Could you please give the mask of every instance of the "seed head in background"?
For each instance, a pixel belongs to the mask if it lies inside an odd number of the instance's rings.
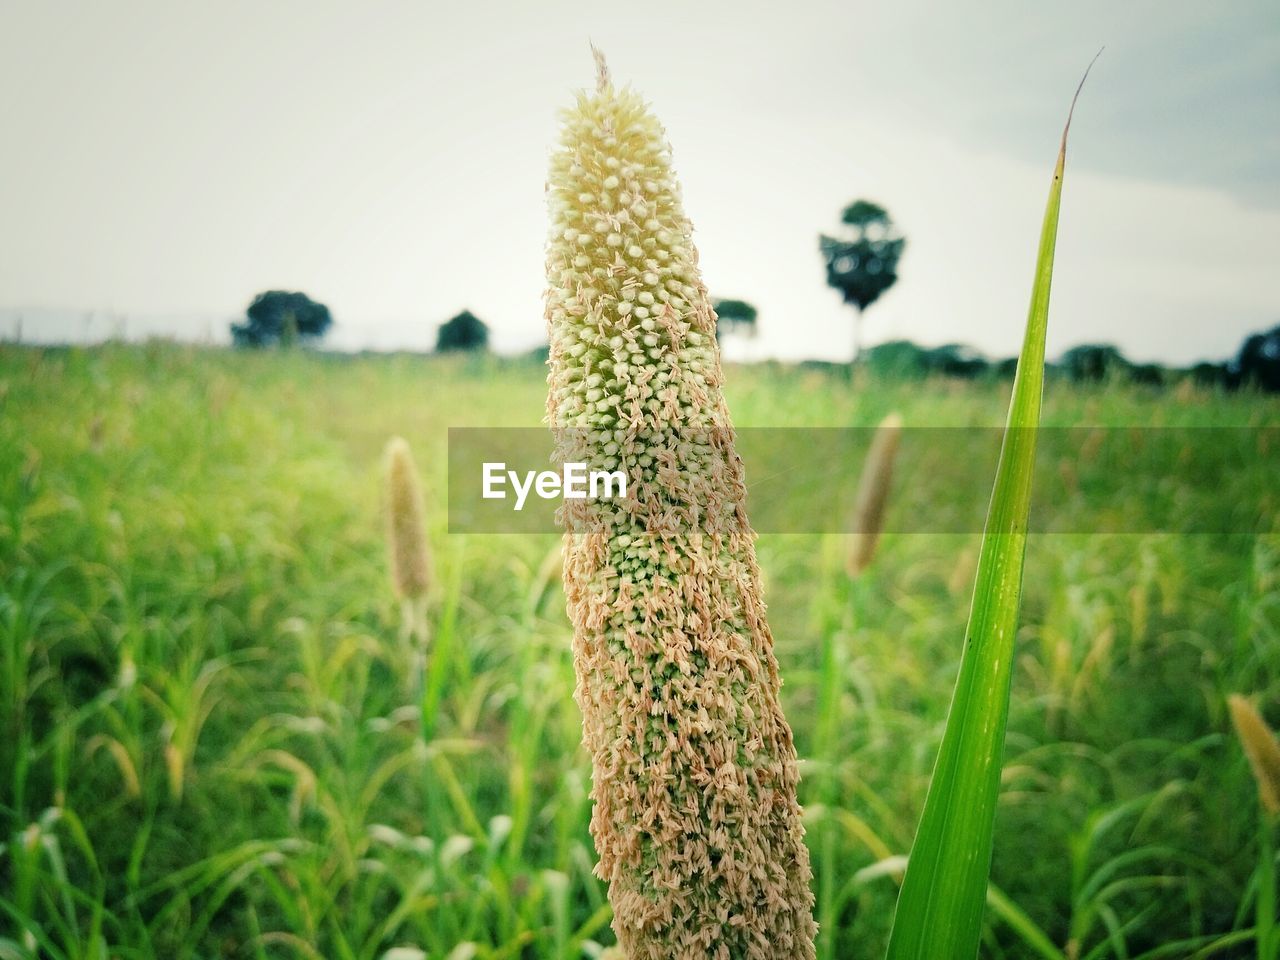
[[[420,674],[422,667],[420,658],[427,642],[426,607],[431,578],[431,562],[424,522],[424,509],[421,487],[408,442],[395,436],[387,444],[385,455],[386,472],[389,563],[393,589],[402,602],[402,639],[409,643],[416,639],[414,675]]]
[[[1260,813],[1258,825],[1258,864],[1253,878],[1255,917],[1254,937],[1259,960],[1277,960],[1280,956],[1280,927],[1277,923],[1277,878],[1273,831],[1280,818],[1280,743],[1258,710],[1250,700],[1238,694],[1228,696],[1228,705],[1232,721],[1258,786]]]
[[[894,467],[901,435],[902,419],[898,413],[890,413],[878,426],[869,449],[860,478],[852,521],[852,530],[846,564],[848,575],[858,577],[872,562],[883,526]]]
[[[813,958],[811,873],[796,796],[798,776],[792,734],[779,706],[779,679],[745,502],[745,484],[724,399],[714,316],[699,270],[663,130],[637,93],[615,89],[598,53],[599,85],[566,113],[548,184],[551,223],[546,308],[551,346],[548,411],[560,460],[588,460],[592,469],[625,470],[629,480],[626,500],[566,501],[564,578],[567,606],[573,623],[577,699],[593,764],[593,835],[600,859],[596,873],[608,882],[619,946],[629,960]]]
[[[1247,698],[1234,693],[1227,698],[1232,721],[1258,784],[1260,803],[1265,814],[1273,818],[1280,817],[1280,744],[1255,706]]]

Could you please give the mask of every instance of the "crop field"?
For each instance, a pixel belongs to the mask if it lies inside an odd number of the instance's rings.
[[[605,885],[593,876],[589,759],[583,748],[556,535],[447,532],[447,427],[539,425],[546,405],[545,369],[534,361],[200,349],[161,343],[81,349],[0,348],[0,958],[323,958],[327,960],[592,959],[613,944]],[[1055,504],[1074,532],[1030,538],[982,957],[990,958],[1253,957],[1260,833],[1258,789],[1228,716],[1227,695],[1248,695],[1275,727],[1280,718],[1280,534],[1090,533],[1088,496]],[[887,533],[866,572],[849,578],[842,534],[763,533],[757,543],[788,718],[796,736],[822,958],[880,958],[945,722],[965,633],[979,534]],[[892,382],[816,369],[762,365],[727,367],[725,391],[737,427],[870,427],[895,410],[908,426],[1000,426],[1010,389],[1001,382]],[[1048,382],[1043,421],[1050,426],[1280,427],[1280,402],[1254,394]],[[426,616],[431,639],[421,676],[388,573],[382,451],[392,435],[407,439],[422,474],[433,566]],[[1110,462],[1082,459],[1064,465],[1075,488],[1122,494],[1128,478]],[[1186,521],[1221,508],[1232,483],[1266,492],[1275,476],[1225,477],[1221,490],[1193,489],[1180,502]],[[920,478],[900,470],[890,498],[906,499]]]

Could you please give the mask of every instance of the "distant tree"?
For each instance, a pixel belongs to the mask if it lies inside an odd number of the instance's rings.
[[[908,340],[893,340],[878,344],[868,348],[864,353],[863,362],[872,372],[887,379],[905,379],[920,378],[927,375],[929,368],[927,350]]]
[[[1192,381],[1198,385],[1206,387],[1229,387],[1233,381],[1227,364],[1221,363],[1201,362],[1192,366],[1188,372]]]
[[[1163,367],[1157,364],[1140,364],[1130,367],[1129,372],[1130,378],[1134,383],[1146,386],[1159,387],[1164,386],[1166,379],[1166,373]]]
[[[487,349],[489,332],[487,326],[468,310],[464,310],[439,327],[436,348],[437,352],[468,351],[482,351]]]
[[[896,282],[898,264],[905,242],[885,209],[877,204],[864,200],[856,200],[843,210],[841,220],[846,227],[845,236],[837,237],[820,234],[819,247],[825,263],[827,283],[841,294],[843,301],[855,307],[853,361],[857,362],[860,346],[862,313]]]
[[[322,336],[333,323],[328,307],[312,300],[303,293],[272,290],[257,295],[246,311],[246,323],[232,323],[231,330],[234,345],[243,347],[290,346],[300,341],[313,340]]]
[[[1230,365],[1230,373],[1233,379],[1241,385],[1253,385],[1267,392],[1280,392],[1280,325],[1268,331],[1251,335],[1244,342],[1237,357]]]
[[[953,343],[934,348],[926,351],[925,362],[930,373],[961,379],[974,379],[986,373],[989,365],[986,359],[975,349],[966,345]]]
[[[1099,382],[1115,374],[1129,371],[1131,365],[1116,346],[1106,344],[1086,344],[1072,348],[1064,353],[1060,361],[1060,365],[1071,380],[1078,383]]]
[[[1009,357],[993,361],[990,366],[990,371],[997,379],[1008,380],[1014,379],[1017,370],[1018,362],[1018,357]]]
[[[961,344],[947,344],[933,348],[926,348],[906,340],[895,340],[872,346],[866,350],[863,361],[867,368],[886,378],[899,379],[922,378],[932,375],[973,380],[987,373],[990,367],[988,361],[974,348]]]
[[[735,299],[717,299],[713,304],[717,317],[716,335],[719,340],[723,335],[741,332],[752,338],[757,330],[756,324],[758,312],[754,306],[746,301]]]

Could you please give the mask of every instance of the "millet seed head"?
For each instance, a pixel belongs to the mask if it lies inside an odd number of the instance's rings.
[[[745,483],[724,398],[713,311],[703,284],[663,130],[637,94],[615,89],[598,57],[598,86],[563,114],[563,132],[550,169],[546,313],[551,344],[548,407],[559,459],[587,461],[592,469],[624,470],[629,478],[626,500],[566,501],[564,575],[567,607],[574,625],[575,697],[583,713],[584,742],[593,760],[592,832],[600,858],[596,873],[608,881],[619,948],[631,960],[810,960],[814,955],[810,868],[796,796],[798,773],[792,736],[777,699],[780,683],[745,503]]]

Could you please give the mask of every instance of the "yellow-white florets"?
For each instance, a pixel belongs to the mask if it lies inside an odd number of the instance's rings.
[[[812,958],[810,871],[795,793],[798,776],[791,734],[778,704],[778,673],[763,604],[751,530],[744,511],[745,483],[722,393],[714,314],[704,287],[662,129],[636,94],[613,89],[603,68],[600,89],[565,113],[563,139],[552,159],[546,305],[550,346],[548,417],[557,434],[557,459],[628,473],[627,500],[566,503],[565,579],[586,745],[593,758],[593,833],[622,951],[632,960]]]

